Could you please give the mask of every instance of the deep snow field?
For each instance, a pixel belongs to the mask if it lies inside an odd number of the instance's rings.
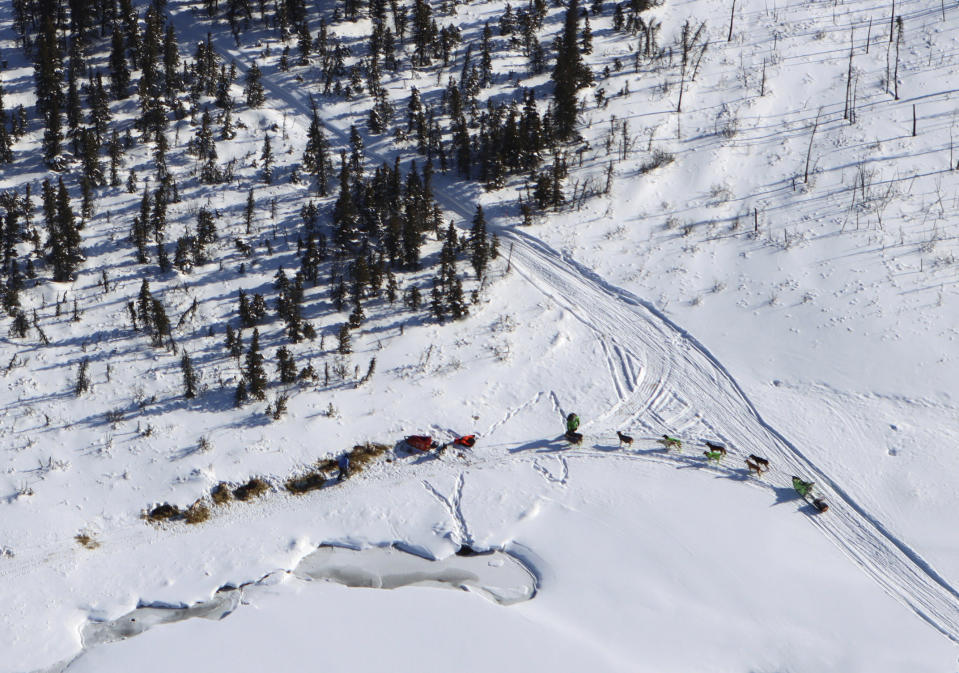
[[[207,670],[592,671],[786,673],[955,673],[959,668],[959,306],[954,135],[959,85],[959,4],[899,0],[904,32],[897,99],[886,90],[890,6],[879,2],[737,2],[729,41],[730,2],[668,0],[647,14],[662,22],[661,45],[674,45],[684,20],[705,21],[709,45],[677,115],[677,65],[631,65],[636,39],[610,30],[611,9],[592,17],[594,73],[620,56],[625,65],[583,92],[582,135],[589,146],[572,166],[568,184],[602,183],[614,158],[612,189],[521,228],[515,204],[520,182],[490,193],[437,172],[433,186],[445,217],[466,228],[478,203],[500,238],[500,254],[468,319],[443,325],[372,302],[345,363],[336,354],[335,333],[345,316],[334,314],[323,287],[307,290],[308,316],[324,339],[298,344],[297,363],[376,369],[369,383],[293,384],[285,418],[269,420],[262,404],[232,405],[239,370],[221,344],[238,288],[268,292],[277,268],[296,269],[296,226],[310,187],[281,179],[262,187],[249,159],[259,151],[261,130],[274,124],[278,174],[298,163],[310,122],[308,91],[276,66],[276,34],[252,31],[237,46],[224,23],[214,25],[216,49],[243,72],[256,60],[264,72],[268,105],[236,112],[249,130],[217,147],[221,162],[237,157],[239,183],[221,191],[184,178],[170,227],[181,230],[207,202],[238,228],[248,189],[258,185],[257,235],[273,244],[246,273],[224,224],[215,264],[149,282],[177,318],[198,299],[199,313],[176,334],[201,373],[201,394],[184,400],[179,358],[133,334],[125,311],[144,277],[126,238],[142,192],[107,187],[83,234],[87,260],[74,284],[42,283],[22,295],[53,342],[0,336],[0,673]],[[428,559],[448,558],[462,546],[506,552],[530,570],[538,587],[532,599],[502,606],[478,592],[417,585],[386,591],[304,579],[289,571],[323,543],[359,549],[394,545]],[[223,619],[189,618],[84,650],[83,629],[124,616],[139,606],[184,607],[210,600],[221,587],[241,587],[238,601]],[[287,478],[368,440],[389,445],[389,455],[341,484],[296,497],[282,488]],[[254,475],[270,481],[271,490],[252,502],[215,506],[208,522],[148,524],[140,513],[161,502],[188,506],[220,482],[238,485]],[[32,104],[32,70],[14,48],[9,8],[0,8],[5,105]],[[476,447],[434,459],[392,450],[406,434],[430,434],[442,440],[475,432]],[[43,178],[36,129],[18,145],[18,162],[0,168],[0,190]],[[366,102],[317,98],[335,148],[367,114]],[[476,2],[441,18],[474,35],[503,12],[502,2]],[[442,78],[431,70],[383,80],[402,118],[411,87],[430,93]],[[194,45],[209,30],[186,2],[170,0],[167,7],[182,45]],[[384,136],[367,138],[368,162],[415,157],[414,148]],[[527,77],[520,53],[495,64],[500,88],[512,77],[548,90],[549,75]],[[820,515],[788,485],[793,473],[815,481],[831,507]],[[624,159],[604,145],[614,116],[634,140]],[[572,448],[562,438],[564,415],[572,410],[583,418],[584,444]],[[843,119],[851,38],[856,79],[856,121]],[[89,356],[92,392],[73,396],[77,365]],[[725,443],[730,454],[715,466],[700,455],[707,439]],[[742,462],[750,452],[768,457],[773,468],[759,480]],[[343,40],[369,33],[365,19],[332,28]],[[148,177],[150,149],[138,148],[125,161]],[[260,332],[265,353],[285,343],[276,325]],[[542,41],[562,27],[562,8],[551,5]],[[668,452],[655,440],[665,433],[683,438],[685,450]],[[672,163],[644,172],[654,149],[672,154]],[[188,174],[194,160],[171,153],[171,165]],[[609,105],[598,108],[592,92],[602,86]],[[98,544],[89,550],[74,539],[82,532]],[[74,297],[84,313],[80,322],[70,320]],[[614,431],[635,437],[624,448]]]

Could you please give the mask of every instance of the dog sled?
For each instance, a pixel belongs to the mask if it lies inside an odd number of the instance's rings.
[[[411,449],[423,453],[439,447],[439,443],[430,436],[426,435],[414,435],[408,436],[404,439],[405,444]]]
[[[581,444],[584,436],[580,433],[573,431],[567,431],[564,435],[565,440],[572,444],[577,445]]]
[[[476,437],[475,435],[467,435],[458,437],[451,441],[451,445],[466,448],[471,448],[475,445]]]
[[[429,435],[413,435],[404,438],[404,443],[412,450],[417,452],[424,453],[435,450],[439,453],[443,451],[449,446],[453,446],[463,448],[471,448],[475,445],[476,437],[475,435],[458,436],[449,442],[441,444]]]
[[[792,484],[795,491],[805,500],[811,504],[821,513],[826,512],[829,507],[824,498],[814,491],[815,484],[804,480],[796,476],[792,476]]]

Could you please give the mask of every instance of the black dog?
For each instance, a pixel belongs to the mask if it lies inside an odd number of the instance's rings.
[[[616,433],[620,442],[620,446],[624,445],[631,446],[633,439],[632,437],[624,434],[617,430]]]
[[[758,465],[760,469],[759,471],[764,472],[769,470],[769,463],[767,459],[758,456],[754,454],[750,454],[749,459],[757,465]]]
[[[724,458],[727,454],[727,451],[724,445],[718,444],[708,441],[706,441],[705,444],[711,452],[719,452]]]

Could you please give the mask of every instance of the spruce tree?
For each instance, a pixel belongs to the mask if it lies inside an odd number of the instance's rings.
[[[95,131],[98,145],[102,144],[106,135],[112,117],[109,106],[109,100],[103,85],[102,76],[98,71],[92,78],[88,90],[89,122]]]
[[[122,163],[123,151],[116,129],[114,129],[111,134],[108,146],[108,152],[110,159],[110,186],[115,188],[121,186],[122,182],[119,171]]]
[[[146,10],[145,27],[139,61],[141,75],[138,85],[138,93],[141,113],[136,127],[147,136],[155,138],[161,134],[166,122],[163,100],[163,83],[160,71],[160,65],[163,17],[152,5]]]
[[[172,329],[172,325],[160,300],[154,298],[152,302],[153,306],[153,322],[152,345],[156,347],[163,347],[163,337],[168,337],[171,348],[173,346]]]
[[[80,235],[70,203],[70,199],[62,178],[59,178],[55,204],[56,212],[53,229],[50,233],[50,243],[51,249],[50,258],[53,269],[53,279],[57,282],[66,282],[72,280],[83,258],[80,248]]]
[[[240,407],[250,399],[245,380],[241,378],[235,391],[234,403],[236,407]]]
[[[254,217],[255,207],[254,192],[252,188],[248,191],[248,197],[244,211],[245,231],[246,235],[252,233],[252,226]]]
[[[109,64],[110,66],[111,92],[115,100],[121,100],[128,97],[131,77],[126,57],[126,52],[121,30],[118,26],[114,26]]]
[[[581,35],[581,52],[588,55],[592,53],[592,33],[588,13],[584,18],[584,26]]]
[[[277,367],[281,383],[287,384],[295,382],[297,375],[296,365],[293,357],[289,350],[284,346],[277,350]]]
[[[164,84],[164,94],[168,106],[175,108],[179,103],[177,93],[181,89],[180,72],[180,58],[176,36],[173,25],[169,23],[166,26],[163,42],[162,52],[164,74],[163,78]]]
[[[362,176],[363,168],[363,157],[364,143],[361,135],[355,125],[351,125],[349,137],[350,150],[349,169],[353,178],[357,179]]]
[[[249,350],[248,350],[245,363],[244,377],[248,384],[248,392],[254,399],[261,400],[265,399],[266,395],[267,380],[265,372],[263,368],[263,357],[259,350],[259,338],[258,329],[254,329]]]
[[[14,318],[13,324],[11,330],[13,334],[21,338],[26,338],[29,328],[29,322],[25,313],[21,310],[15,310],[13,314]]]
[[[485,22],[482,37],[480,65],[480,83],[482,87],[489,87],[492,83],[493,68],[492,64],[491,47],[492,30],[490,28],[488,23]]]
[[[8,115],[4,107],[3,96],[4,94],[2,84],[0,82],[0,164],[10,163],[13,159],[12,147],[12,140],[8,131]]]
[[[311,233],[308,237],[306,247],[301,259],[301,272],[304,278],[312,282],[314,287],[318,284],[319,267],[322,259],[317,248],[315,235]]]
[[[197,377],[191,360],[188,354],[184,352],[181,358],[181,368],[184,380],[184,396],[188,399],[192,399],[196,397],[197,387]]]
[[[55,169],[59,168],[61,161],[63,134],[62,136],[61,114],[59,102],[54,99],[47,103],[45,117],[45,127],[42,142],[43,156],[46,163]]]
[[[398,291],[398,284],[395,276],[391,269],[387,269],[386,293],[387,299],[390,305],[394,303],[397,297]]]
[[[225,338],[225,344],[228,351],[231,356],[237,359],[242,355],[242,337],[239,331],[234,330],[231,325],[227,324]]]
[[[74,394],[78,397],[90,389],[90,382],[88,374],[89,361],[89,357],[84,357],[78,367],[77,377],[74,386]]]
[[[468,310],[465,299],[460,278],[456,275],[455,270],[448,284],[446,309],[452,319],[456,320],[460,320],[464,318],[468,315]]]
[[[469,243],[471,255],[471,263],[478,279],[482,276],[487,266],[489,257],[489,246],[487,238],[486,224],[482,206],[478,205],[473,220]]]
[[[217,156],[216,146],[213,136],[212,121],[208,111],[204,109],[201,118],[200,126],[193,141],[191,149],[202,164],[200,175],[201,182],[208,184],[214,184],[220,181],[220,172],[216,164]]]
[[[569,0],[566,11],[563,34],[557,41],[557,51],[556,62],[552,76],[554,81],[555,129],[559,139],[568,140],[574,136],[577,114],[577,90],[592,83],[592,75],[582,59],[578,40],[579,0]]]
[[[329,154],[330,149],[314,104],[311,123],[308,133],[307,144],[302,157],[302,163],[306,171],[315,178],[319,195],[326,196],[328,184],[332,170],[332,164]]]
[[[352,353],[351,338],[348,325],[345,322],[341,327],[338,333],[338,353],[342,355],[347,355]]]
[[[237,135],[233,125],[232,114],[231,110],[228,107],[221,116],[221,126],[220,137],[224,140],[231,140]]]
[[[153,309],[154,307],[152,294],[151,294],[148,280],[145,277],[142,281],[137,303],[137,316],[144,331],[151,333],[154,331]]]
[[[213,213],[207,207],[202,207],[198,210],[197,217],[197,239],[203,245],[209,245],[216,241],[217,235]]]
[[[104,171],[99,159],[99,152],[100,148],[95,131],[93,128],[85,128],[80,131],[79,138],[79,142],[80,156],[84,178],[92,185],[105,185]],[[85,213],[84,217],[89,217]]]
[[[446,314],[446,303],[445,298],[440,281],[435,277],[432,282],[432,286],[430,295],[431,299],[430,304],[430,310],[436,320],[441,323],[445,320]]]
[[[268,185],[272,183],[273,173],[273,160],[274,162],[269,133],[266,132],[260,158],[263,166],[263,176],[264,182]]]
[[[333,209],[333,219],[335,227],[334,238],[336,245],[340,247],[345,247],[350,244],[356,235],[358,220],[358,212],[349,180],[350,174],[346,160],[345,154],[341,154],[340,187],[339,195]]]
[[[251,108],[259,108],[266,100],[264,88],[261,79],[261,72],[257,65],[253,63],[247,72],[244,94],[246,98],[247,105]]]

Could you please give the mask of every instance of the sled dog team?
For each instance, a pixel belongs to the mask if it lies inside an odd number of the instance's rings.
[[[404,441],[408,448],[420,453],[428,453],[432,450],[438,458],[450,445],[463,448],[472,448],[477,440],[475,435],[460,436],[442,445],[428,435],[410,435]],[[814,483],[792,476],[792,487],[805,500],[810,503],[820,512],[828,511],[828,506],[823,497],[814,493]],[[566,431],[563,437],[572,444],[577,445],[582,443],[583,435],[578,432],[580,420],[577,414],[571,413],[566,416]],[[750,473],[760,477],[771,468],[768,460],[755,454],[751,454],[744,460]],[[720,462],[728,454],[726,446],[706,440],[706,450],[702,452],[708,462]],[[656,441],[663,445],[667,451],[674,448],[682,452],[683,441],[678,438],[664,434]],[[616,432],[620,447],[632,445],[634,439],[618,430]],[[348,467],[341,467],[341,479],[348,474]]]
[[[792,480],[793,487],[802,498],[810,502],[820,512],[828,511],[828,506],[822,496],[818,496],[813,493],[814,484],[793,475]],[[760,477],[770,469],[769,460],[751,453],[744,461],[750,473]],[[572,443],[579,445],[582,441],[583,435],[577,432],[580,422],[578,415],[571,412],[566,419],[566,429],[565,438]],[[708,448],[702,452],[708,462],[718,462],[727,456],[726,446],[706,440],[704,445]],[[667,451],[674,448],[682,451],[682,439],[663,434],[657,441],[664,446]],[[633,438],[618,430],[616,432],[620,447],[633,445]]]

